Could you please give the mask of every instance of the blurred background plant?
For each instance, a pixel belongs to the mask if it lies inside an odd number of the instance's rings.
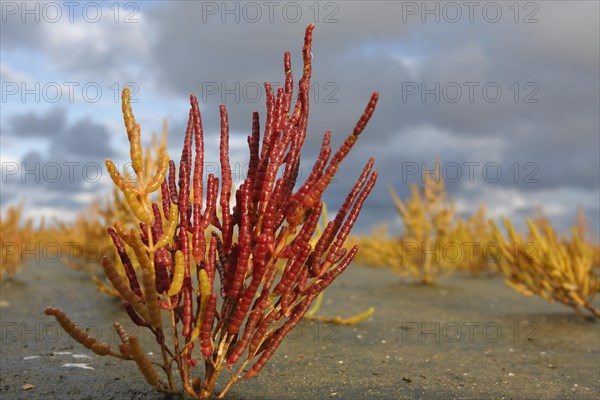
[[[486,207],[482,204],[475,213],[465,218],[458,217],[455,225],[450,235],[451,241],[455,246],[455,250],[459,253],[457,257],[452,257],[452,262],[457,270],[465,271],[475,277],[484,275],[489,276],[497,273],[498,269],[497,264],[499,260],[498,254],[493,252],[495,242],[486,212]],[[444,255],[447,259],[451,259],[447,251]]]
[[[0,280],[12,277],[21,266],[25,264],[27,251],[35,250],[36,236],[36,230],[34,229],[32,219],[23,220],[23,207],[24,203],[22,200],[18,205],[8,207],[6,211],[6,215],[0,215],[0,247],[1,251],[0,262]],[[43,222],[41,228],[43,231]]]
[[[372,266],[389,266],[396,274],[413,278],[425,284],[433,284],[441,277],[449,274],[456,270],[464,270],[475,276],[494,271],[496,259],[489,258],[482,248],[493,240],[487,219],[485,206],[481,205],[475,214],[464,218],[457,214],[453,202],[446,192],[443,178],[440,173],[439,161],[433,173],[423,175],[423,185],[411,184],[411,197],[403,201],[391,187],[388,188],[404,228],[400,237],[389,237],[387,225],[381,225],[374,229],[370,235],[353,236],[353,240],[361,246],[357,261]]]
[[[374,229],[369,236],[355,236],[353,240],[360,245],[361,250],[358,261],[373,266],[388,266],[399,275],[412,277],[426,284],[433,284],[439,275],[448,270],[441,260],[441,244],[448,238],[449,226],[454,214],[453,205],[449,202],[444,189],[444,183],[437,167],[433,176],[423,174],[423,187],[416,184],[411,184],[411,197],[403,203],[392,187],[388,188],[404,227],[402,236],[390,239],[386,225],[381,225]]]
[[[578,314],[583,315],[582,311],[586,310],[596,317],[600,317],[600,309],[593,305],[593,301],[600,289],[600,281],[597,260],[594,260],[594,248],[586,241],[584,225],[578,224],[573,226],[570,238],[561,239],[548,221],[544,219],[527,219],[528,237],[517,232],[511,221],[505,218],[503,223],[508,235],[506,239],[496,224],[492,222],[493,234],[501,248],[503,261],[498,264],[502,273],[507,277],[506,282],[510,287],[527,296],[537,295],[550,302],[558,301],[573,308]]]
[[[116,189],[111,194],[107,194],[104,201],[94,200],[87,209],[80,213],[72,224],[60,221],[56,221],[61,239],[62,253],[62,261],[70,267],[90,273],[91,279],[95,282],[98,291],[114,296],[118,296],[118,294],[106,279],[99,278],[98,275],[102,270],[101,260],[106,257],[114,263],[119,274],[125,278],[125,270],[115,250],[110,237],[106,232],[106,228],[112,221],[121,220],[129,230],[135,223],[123,197]],[[135,264],[135,268],[139,268],[139,265]]]

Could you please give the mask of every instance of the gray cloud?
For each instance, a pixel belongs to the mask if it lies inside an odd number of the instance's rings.
[[[33,111],[22,114],[17,114],[10,117],[8,121],[8,128],[6,134],[16,138],[23,136],[45,139],[50,143],[50,152],[54,158],[68,158],[79,161],[100,160],[113,156],[114,152],[109,143],[109,134],[107,128],[103,125],[93,121],[89,118],[80,119],[72,124],[68,124],[67,117],[65,109],[56,107],[41,115]]]
[[[28,207],[38,207],[44,210],[58,210],[70,216],[76,211],[89,203],[90,199],[107,189],[100,178],[105,175],[103,159],[115,154],[109,143],[109,135],[106,127],[86,117],[69,124],[65,109],[55,107],[44,114],[32,112],[10,116],[2,133],[11,139],[10,147],[17,147],[20,137],[32,138],[39,142],[46,142],[49,150],[47,154],[41,150],[28,150],[19,161],[2,160],[2,205],[20,198],[26,199]]]
[[[581,119],[593,116],[598,105],[596,72],[597,60],[588,55],[597,40],[582,34],[594,23],[582,8],[558,15],[554,6],[545,7],[539,23],[532,27],[522,27],[506,20],[498,27],[480,22],[474,25],[406,24],[397,29],[400,10],[383,3],[367,6],[372,23],[362,23],[370,29],[356,29],[357,18],[364,15],[366,3],[341,4],[338,24],[320,24],[315,31],[314,81],[334,81],[339,90],[336,104],[313,103],[309,144],[317,145],[324,129],[333,128],[334,133],[349,132],[372,90],[381,91],[381,100],[371,127],[370,140],[382,144],[400,131],[427,124],[453,132],[457,139],[487,136],[500,138],[516,147],[524,144],[523,126],[533,126],[527,135],[539,137],[560,120],[575,146],[585,142],[593,146],[598,126],[597,119],[587,120],[586,129],[574,129]],[[282,79],[281,52],[291,47],[298,75],[301,24],[235,23],[197,23],[202,7],[192,10],[181,2],[171,7],[157,8],[163,28],[153,52],[156,71],[164,88],[185,96],[191,92],[201,93],[202,82],[217,83],[233,88],[236,82],[243,83]],[[435,103],[429,95],[424,103],[419,100],[403,102],[403,84],[424,82],[427,88],[439,83],[458,82],[466,93],[467,87],[461,83],[475,81],[480,89],[487,82],[500,85],[503,91],[500,103],[487,102],[478,90],[473,103],[452,104],[446,101]],[[367,56],[361,49],[381,42],[394,44],[400,49],[415,40],[411,35],[421,35],[422,47],[436,50],[423,58],[420,80],[411,79],[409,70],[394,59],[394,53],[374,51]],[[578,40],[578,48],[565,50],[571,57],[568,63],[556,62],[556,51],[563,50],[567,40],[555,44],[539,33],[523,42],[518,40],[525,31],[546,32],[557,18],[574,28],[560,33]],[[250,111],[264,108],[262,102],[251,104],[243,100],[229,105],[232,125],[248,130]],[[204,107],[207,124],[216,124],[216,105],[222,98],[220,90]],[[524,97],[536,91],[537,104],[523,104]],[[517,104],[513,101],[514,91],[509,88],[516,80],[520,91]],[[545,178],[543,185],[566,184],[564,178],[554,181]],[[514,42],[518,42],[519,58],[515,57]],[[548,146],[559,139],[538,143]],[[569,162],[569,155],[555,154]],[[547,51],[533,51],[540,45]],[[532,81],[535,86],[522,87]],[[563,147],[552,147],[554,153]],[[572,124],[564,124],[567,117]],[[580,72],[573,77],[573,70]]]
[[[379,219],[395,215],[384,186],[391,184],[404,196],[408,195],[408,185],[401,175],[402,163],[411,162],[432,164],[436,155],[443,163],[477,163],[481,166],[496,162],[503,171],[498,181],[480,171],[474,185],[479,191],[500,186],[513,187],[530,192],[561,187],[597,188],[599,167],[598,78],[598,39],[589,33],[599,26],[593,10],[598,5],[583,6],[579,3],[565,11],[560,5],[544,3],[536,25],[515,24],[508,17],[496,25],[479,21],[474,24],[405,24],[398,28],[399,13],[387,3],[369,6],[370,23],[357,23],[353,16],[362,15],[364,3],[342,4],[345,14],[336,25],[319,24],[315,30],[313,82],[335,82],[337,103],[312,103],[306,154],[310,157],[316,154],[323,130],[333,129],[334,143],[339,144],[359,116],[372,90],[379,90],[381,99],[374,117],[357,148],[340,172],[340,181],[351,182],[360,171],[361,163],[355,161],[375,154],[382,175],[370,201],[378,204]],[[160,14],[164,29],[155,48],[155,67],[166,90],[185,95],[191,92],[201,93],[202,82],[215,82],[231,88],[236,84],[282,78],[280,55],[287,47],[292,50],[295,69],[298,75],[301,26],[288,24],[277,25],[277,35],[272,35],[275,26],[266,24],[198,24],[193,11],[182,15],[177,5]],[[248,129],[250,110],[259,109],[264,119],[263,102],[251,104],[243,100],[229,105],[232,125]],[[440,84],[439,103],[428,94],[423,102],[419,94],[407,97],[406,88],[413,84],[431,89]],[[216,126],[216,104],[224,99],[216,94],[204,107],[209,125]],[[442,91],[445,85],[455,83],[462,89],[462,100],[453,104]],[[417,75],[400,59],[422,53]],[[459,198],[466,196],[464,180],[447,186],[450,193]],[[500,87],[503,95],[498,102],[486,97],[482,87]],[[325,200],[338,204],[346,192],[332,187]],[[474,83],[473,102],[467,101],[469,81]],[[558,23],[569,28],[555,29]],[[430,131],[447,132],[440,136]]]
[[[108,2],[97,21],[95,15],[97,2],[93,5],[88,18],[83,18],[83,3],[74,3],[70,4],[55,2],[52,7],[59,10],[61,17],[55,19],[55,13],[50,14],[43,11],[44,2],[34,2],[29,6],[22,2],[17,5],[17,14],[3,15],[2,30],[3,39],[0,44],[3,51],[41,51],[52,64],[63,72],[68,72],[71,78],[96,80],[103,79],[125,81],[143,76],[144,68],[140,68],[138,61],[146,56],[147,45],[153,30],[140,30],[143,12],[136,11],[129,23],[125,23],[125,17],[131,13],[121,10],[117,18],[115,14],[116,9],[110,10]],[[38,7],[38,13],[24,15],[20,12],[27,7]],[[70,21],[70,12],[74,18]],[[68,7],[74,7],[71,12]]]
[[[31,151],[24,155],[20,162],[6,162],[2,164],[3,174],[3,184],[8,191],[36,191],[42,198],[50,196],[52,192],[72,196],[87,190],[93,190],[100,186],[100,179],[103,172],[103,164],[93,161],[83,161],[71,159],[45,157],[37,151]]]
[[[47,113],[41,115],[33,111],[18,115],[14,115],[9,118],[10,129],[9,133],[15,136],[46,137],[53,137],[60,134],[60,132],[64,130],[67,123],[65,110],[59,107],[48,110]]]
[[[53,146],[56,151],[63,150],[70,154],[81,156],[82,158],[101,159],[112,157],[114,153],[113,149],[108,144],[109,135],[105,126],[95,123],[89,117],[76,122],[65,131],[61,138],[61,143],[54,142]]]

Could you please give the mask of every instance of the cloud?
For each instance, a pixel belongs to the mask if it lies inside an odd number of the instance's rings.
[[[107,179],[102,160],[115,154],[109,142],[109,135],[105,126],[86,117],[69,124],[66,109],[58,107],[49,109],[46,113],[38,113],[34,111],[12,115],[2,129],[4,137],[9,138],[8,157],[2,156],[2,206],[22,198],[27,201],[28,216],[47,216],[60,215],[64,218],[70,219],[89,202],[84,193],[97,195],[108,190]],[[10,148],[24,150],[24,154],[20,159],[10,155]],[[38,145],[43,141],[47,146],[31,146],[32,141]]]
[[[2,163],[2,207],[7,206],[11,201],[26,200],[27,217],[47,217],[60,216],[62,220],[70,220],[83,208],[89,205],[91,197],[98,197],[109,190],[103,164],[99,162],[51,157],[45,157],[34,150],[24,155],[20,162],[6,161]]]
[[[22,2],[16,15],[6,15],[2,25],[2,51],[7,52],[41,52],[52,65],[54,69],[69,73],[72,78],[97,80],[102,79],[125,81],[130,80],[134,77],[140,77],[144,70],[138,63],[148,57],[149,45],[153,35],[153,30],[149,28],[139,28],[144,21],[144,11],[139,9],[133,14],[120,10],[120,15],[116,17],[114,5],[107,4],[102,8],[98,20],[94,14],[95,10],[89,11],[91,16],[86,18],[81,4],[67,4],[53,3],[61,11],[61,17],[55,19],[53,14],[48,14],[40,11],[36,21],[35,14],[31,14],[23,19],[20,14],[21,7],[25,7]],[[127,15],[133,16],[125,21]],[[94,3],[94,10],[99,3]],[[68,10],[72,5],[73,11]],[[70,12],[73,17],[71,21]]]
[[[338,24],[319,24],[315,31],[313,81],[322,84],[330,81],[335,84],[337,103],[322,103],[327,92],[321,87],[320,102],[313,102],[308,142],[312,156],[316,152],[323,130],[330,128],[341,138],[350,130],[373,89],[381,92],[380,104],[370,127],[369,140],[385,154],[384,144],[399,132],[416,132],[414,127],[429,125],[435,129],[452,132],[455,147],[471,148],[469,141],[488,136],[499,148],[489,148],[489,159],[481,158],[482,163],[498,158],[498,153],[513,154],[527,142],[526,154],[535,154],[535,146],[544,146],[543,159],[527,160],[540,163],[548,159],[572,165],[572,155],[562,153],[560,132],[551,132],[551,140],[540,140],[548,131],[549,127],[561,125],[575,147],[586,142],[591,149],[597,142],[598,121],[593,116],[598,106],[596,73],[591,68],[587,73],[573,76],[572,69],[584,69],[598,60],[586,53],[597,40],[581,34],[597,23],[584,9],[575,6],[568,15],[557,14],[554,6],[545,7],[536,26],[515,25],[508,17],[497,27],[478,21],[474,27],[466,23],[453,25],[408,23],[396,29],[400,12],[393,17],[392,6],[368,5],[369,17],[362,3],[341,4]],[[216,105],[224,99],[229,103],[232,126],[248,130],[250,111],[264,108],[263,102],[249,103],[235,85],[260,84],[265,80],[282,80],[281,53],[290,47],[298,72],[301,25],[276,21],[272,24],[222,23],[217,17],[207,16],[207,23],[197,23],[203,11],[202,4],[191,8],[181,3],[152,9],[147,18],[163,22],[151,52],[152,64],[164,90],[181,96],[217,85],[218,94],[206,96],[205,114],[208,125],[216,125]],[[412,158],[431,159],[431,147],[422,152],[411,148],[418,137],[405,136],[406,142],[399,144]],[[422,101],[421,94],[406,96],[407,85],[416,84],[426,90],[438,83],[439,103],[430,94]],[[550,28],[556,18],[574,29],[561,30],[562,39],[559,45],[540,32],[555,31]],[[539,186],[569,184],[567,176],[547,174]],[[416,41],[429,51],[416,58],[401,53]],[[448,91],[457,85],[462,91],[462,100],[455,105],[443,91],[447,84]],[[502,90],[501,100],[495,103],[483,91],[486,84],[491,84],[490,94],[496,86]],[[557,48],[573,54],[568,63],[554,62]],[[364,51],[382,42],[400,44],[395,51],[392,45],[384,46],[385,51]],[[362,21],[370,30],[355,29],[361,16],[373,21]],[[469,82],[474,82],[473,103],[468,100]],[[569,40],[577,40],[579,44],[573,49],[565,50]],[[526,47],[519,38],[529,31],[537,33],[526,38]],[[584,155],[589,165],[593,165],[593,155]],[[515,58],[515,41],[521,57]],[[547,50],[533,52],[539,45]],[[471,35],[476,28],[481,34]],[[524,127],[530,128],[523,137]],[[530,104],[524,100],[538,100]],[[585,126],[579,122],[587,118]]]
[[[6,63],[0,63],[0,81],[5,82],[26,82],[31,81],[31,77],[17,70]]]
[[[8,133],[14,136],[35,137],[39,138],[48,137],[54,137],[60,134],[65,128],[67,123],[66,118],[66,111],[61,108],[52,108],[46,113],[41,115],[33,111],[18,115],[12,115],[9,119],[10,128]]]
[[[46,139],[49,143],[50,154],[58,158],[69,158],[79,160],[98,160],[114,156],[114,151],[109,144],[109,134],[107,128],[103,125],[93,121],[89,118],[83,118],[70,125],[67,120],[67,113],[64,108],[56,107],[50,109],[44,114],[39,114],[34,111],[13,115],[8,120],[8,129],[6,134],[15,138],[22,137],[28,137],[40,139]]]
[[[68,127],[61,136],[60,142],[56,141],[52,144],[51,150],[64,151],[68,154],[80,156],[85,159],[109,158],[115,153],[109,145],[108,139],[109,135],[106,128],[102,125],[95,123],[89,118],[85,118],[75,122],[72,126]]]

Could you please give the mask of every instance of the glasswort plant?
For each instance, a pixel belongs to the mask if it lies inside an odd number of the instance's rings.
[[[220,105],[221,128],[220,147],[221,178],[209,174],[206,185],[203,181],[204,145],[202,122],[197,99],[193,96],[179,169],[163,150],[155,174],[147,174],[140,138],[140,128],[131,110],[128,88],[122,92],[122,105],[135,181],[120,173],[111,161],[106,161],[107,169],[139,222],[139,227],[128,230],[118,221],[108,229],[125,270],[125,276],[119,274],[108,258],[103,264],[106,275],[122,298],[128,315],[137,324],[148,328],[160,346],[161,362],[150,362],[137,337],[126,332],[118,322],[115,326],[122,343],[116,351],[78,329],[60,309],[46,309],[73,338],[95,353],[134,361],[149,384],[162,391],[177,392],[174,375],[179,374],[185,392],[199,398],[209,398],[213,392],[218,375],[226,368],[230,374],[229,381],[219,394],[221,398],[238,379],[251,377],[261,371],[285,337],[304,316],[314,299],[346,269],[356,254],[358,247],[346,248],[345,242],[377,178],[377,171],[372,171],[374,160],[370,159],[333,219],[319,235],[316,229],[323,207],[322,195],[373,114],[379,95],[374,93],[351,133],[334,154],[330,146],[330,131],[325,132],[318,158],[305,182],[294,192],[300,165],[300,154],[307,132],[311,70],[311,43],[314,25],[306,28],[303,51],[304,66],[296,101],[292,106],[293,79],[289,51],[284,55],[285,85],[274,93],[270,85],[265,82],[267,115],[262,138],[258,112],[253,113],[251,134],[248,138],[250,156],[248,176],[235,192],[235,206],[230,208],[232,181],[229,157],[229,127],[226,106]],[[204,364],[204,375],[194,373],[197,360]],[[163,313],[168,315],[168,325],[164,326]],[[142,267],[133,269],[134,262]]]

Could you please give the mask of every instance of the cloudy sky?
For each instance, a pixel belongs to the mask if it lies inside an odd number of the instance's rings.
[[[58,216],[67,220],[111,187],[102,160],[127,161],[128,147],[117,96],[126,83],[133,87],[134,111],[147,141],[168,118],[170,155],[179,155],[192,92],[200,99],[210,163],[217,160],[218,104],[224,101],[229,108],[233,170],[239,174],[247,163],[245,142],[254,109],[264,118],[264,82],[283,83],[282,54],[290,49],[297,78],[300,74],[302,42],[305,26],[315,22],[312,101],[309,134],[303,153],[306,173],[317,152],[323,132],[331,128],[334,144],[339,144],[355,123],[373,91],[380,91],[380,100],[373,119],[324,198],[332,210],[339,206],[367,159],[373,155],[381,175],[360,219],[358,229],[364,232],[382,221],[400,227],[386,185],[391,185],[405,198],[411,182],[418,182],[424,169],[431,170],[437,157],[459,212],[470,215],[483,201],[492,217],[507,216],[521,221],[540,206],[562,231],[574,221],[577,207],[582,206],[597,231],[600,224],[599,7],[598,1],[511,1],[488,2],[394,2],[390,1],[226,2],[153,1],[143,2],[2,2],[0,36],[2,208],[25,199],[29,216]]]

